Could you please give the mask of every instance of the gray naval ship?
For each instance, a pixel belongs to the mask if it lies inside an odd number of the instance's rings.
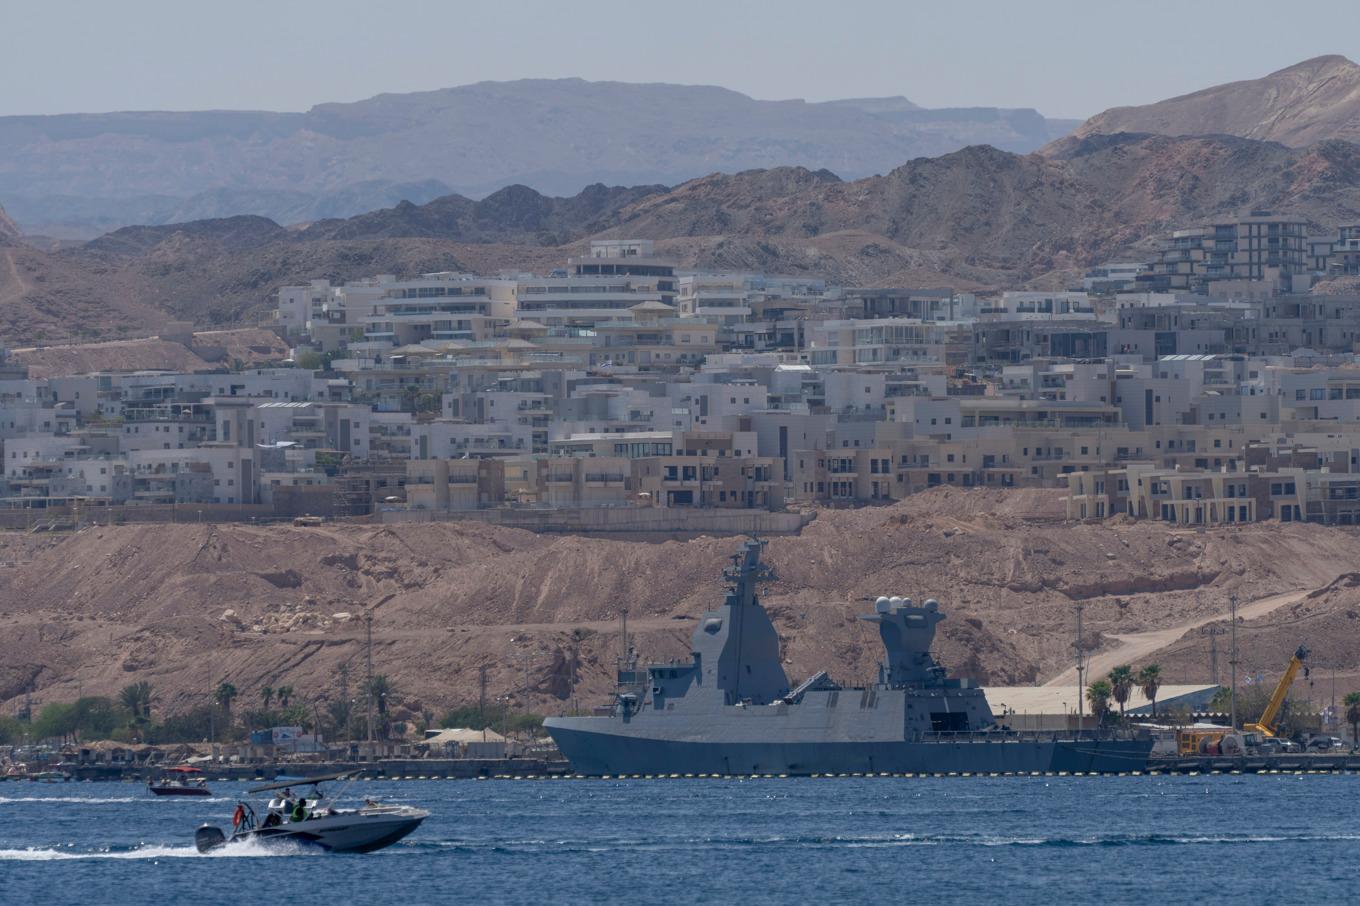
[[[619,690],[607,715],[548,718],[544,725],[576,772],[587,775],[650,774],[740,774],[1073,772],[1104,773],[1142,770],[1154,743],[1148,734],[1117,731],[1012,732],[995,720],[982,689],[965,679],[950,679],[929,653],[937,624],[944,618],[935,599],[916,606],[907,598],[878,597],[874,612],[861,618],[877,624],[886,653],[876,684],[843,688],[821,671],[792,689],[780,662],[779,636],[757,597],[757,584],[773,577],[760,558],[763,542],[749,540],[723,575],[729,584],[724,604],[704,614],[693,635],[691,660],[642,666],[626,659],[619,671]]]

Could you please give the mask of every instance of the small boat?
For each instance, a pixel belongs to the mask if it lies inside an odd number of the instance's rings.
[[[65,771],[57,770],[50,770],[30,774],[29,779],[34,782],[51,783],[58,783],[71,781],[71,775]]]
[[[323,804],[322,783],[355,778],[360,772],[343,772],[269,784],[248,790],[249,795],[283,790],[282,795],[272,797],[263,808],[263,818],[259,818],[254,807],[245,801],[238,802],[233,818],[230,837],[219,827],[205,824],[195,832],[195,844],[199,852],[204,853],[232,843],[254,841],[270,845],[284,843],[318,848],[335,853],[367,853],[389,846],[411,833],[430,815],[428,811],[406,806],[385,805],[370,799],[357,809],[340,809]],[[292,786],[311,786],[311,792],[293,796]]]
[[[201,769],[190,766],[177,766],[168,769],[163,777],[148,782],[148,791],[157,796],[212,796],[211,791],[207,788],[204,773]]]

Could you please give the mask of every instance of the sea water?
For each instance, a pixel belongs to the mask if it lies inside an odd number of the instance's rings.
[[[1360,818],[1356,814],[1360,777],[1331,775],[1218,776],[419,781],[362,783],[354,793],[427,808],[433,814],[413,835],[385,850],[364,856],[235,846],[202,856],[192,847],[193,830],[206,821],[225,827],[245,784],[212,783],[213,799],[158,799],[132,783],[0,784],[0,904],[349,903],[450,902],[495,903],[895,903],[1172,903],[1211,897],[1214,903],[1346,902],[1360,889]]]

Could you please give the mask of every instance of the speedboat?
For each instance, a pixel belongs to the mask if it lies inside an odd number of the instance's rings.
[[[168,769],[165,776],[148,782],[148,791],[157,796],[211,796],[211,792],[206,785],[206,779],[201,769],[189,766],[178,766]]]
[[[251,788],[249,794],[283,791],[282,795],[270,798],[260,819],[253,805],[244,801],[238,802],[232,821],[232,831],[229,836],[220,828],[206,824],[198,828],[195,834],[195,844],[200,853],[205,853],[232,843],[254,841],[266,844],[289,843],[340,853],[366,853],[387,847],[413,832],[429,815],[428,811],[406,806],[385,805],[370,799],[359,808],[344,809],[325,806],[320,784],[353,778],[360,772],[346,772],[312,777]],[[293,786],[311,786],[311,792],[293,796]]]

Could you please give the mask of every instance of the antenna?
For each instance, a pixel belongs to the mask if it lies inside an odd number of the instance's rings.
[[[1231,710],[1231,726],[1236,730],[1237,724],[1237,710],[1236,703],[1238,652],[1237,641],[1237,596],[1234,591],[1230,595],[1231,615],[1232,619],[1231,630],[1231,690],[1230,694]]]
[[[1084,676],[1085,672],[1082,621],[1084,605],[1079,602],[1076,606],[1076,663],[1078,682],[1077,698],[1078,710],[1078,733],[1079,735],[1084,723],[1084,707],[1085,687]]]
[[[372,650],[372,625],[373,617],[372,610],[368,609],[365,614],[366,628],[366,678],[367,740],[370,745],[374,742],[373,713],[373,673]],[[373,755],[370,747],[370,757]]]
[[[486,707],[487,676],[488,670],[488,665],[481,665],[478,670],[479,676],[479,721],[485,721]]]

